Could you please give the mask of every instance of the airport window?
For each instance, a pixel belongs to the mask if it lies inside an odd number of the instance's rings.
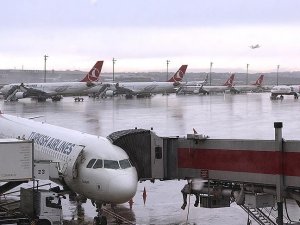
[[[102,159],[98,159],[95,164],[94,163],[93,169],[102,168],[103,166],[103,160]]]
[[[94,164],[96,160],[97,159],[91,159],[87,165],[87,168],[92,168],[92,167]]]
[[[120,167],[118,161],[110,160],[104,160],[104,168],[115,169],[119,169]]]
[[[125,160],[120,160],[119,163],[121,168],[124,169],[131,167],[131,165],[129,159],[123,159]]]
[[[155,158],[158,159],[162,159],[162,148],[160,146],[156,146],[158,147],[155,147]]]

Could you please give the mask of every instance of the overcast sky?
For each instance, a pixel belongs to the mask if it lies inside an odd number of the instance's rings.
[[[175,70],[182,64],[189,64],[188,71],[193,72],[204,72],[209,70],[210,62],[214,63],[211,71],[238,72],[246,71],[246,65],[249,64],[249,72],[265,72],[276,71],[277,65],[280,65],[280,70],[289,71],[300,70],[300,0],[185,0],[47,0],[0,0],[1,9],[0,18],[0,69],[14,68],[19,69],[44,69],[44,54],[50,55],[47,61],[47,68],[57,70],[71,69],[88,70],[96,60],[105,60],[103,72],[112,72],[112,57],[116,58],[115,72],[129,71],[133,72],[166,71],[166,60],[170,60],[169,71]],[[252,49],[248,46],[258,44],[260,48]]]

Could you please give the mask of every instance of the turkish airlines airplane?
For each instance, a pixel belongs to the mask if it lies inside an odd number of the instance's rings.
[[[208,94],[215,92],[224,92],[228,90],[232,90],[230,89],[232,88],[235,74],[232,74],[226,81],[223,85],[215,86],[203,86],[199,89],[199,93]]]
[[[79,82],[66,82],[44,83],[17,83],[5,85],[0,89],[0,91],[4,96],[5,101],[15,101],[19,99],[30,97],[33,98],[37,98],[38,101],[46,101],[47,98],[51,98],[54,101],[58,101],[62,99],[62,95],[78,95],[82,93],[86,90],[94,86],[93,82],[97,81],[102,69],[103,61],[97,61],[96,63],[86,76]]]
[[[136,194],[138,178],[136,169],[132,165],[126,152],[118,146],[114,145],[106,138],[88,134],[73,130],[27,119],[15,116],[5,114],[0,112],[0,138],[19,138],[27,140],[34,140],[34,161],[46,160],[58,163],[58,172],[62,175],[59,181],[64,186],[96,203],[98,210],[105,203],[121,204],[129,201]]]
[[[262,84],[264,77],[264,75],[260,75],[258,79],[253,84],[249,85],[233,85],[231,91],[234,92],[238,93],[243,92],[250,92],[250,91],[254,92],[265,91],[269,90],[274,86],[263,86]]]
[[[284,98],[283,95],[293,95],[295,99],[298,99],[300,95],[300,85],[289,85],[291,86],[285,85],[277,85],[279,86],[274,86],[271,90],[271,100],[276,100],[279,95],[281,100],[282,99]]]
[[[188,65],[182,65],[178,70],[168,81],[164,82],[128,82],[108,83],[104,83],[106,82],[96,84],[96,86],[86,90],[86,92],[91,94],[96,92],[100,96],[111,97],[118,95],[126,95],[126,97],[130,97],[134,96],[141,97],[149,96],[153,94],[162,93],[162,94],[169,93],[175,93],[179,86],[182,85],[181,81],[185,74]]]

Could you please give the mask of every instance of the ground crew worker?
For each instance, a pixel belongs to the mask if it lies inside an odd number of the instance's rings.
[[[196,207],[198,207],[199,203],[199,194],[198,192],[193,190],[192,188],[192,184],[189,180],[188,182],[189,183],[185,185],[181,191],[183,196],[183,204],[180,208],[184,210],[187,204],[187,195],[190,194],[194,194],[196,198],[194,205]]]

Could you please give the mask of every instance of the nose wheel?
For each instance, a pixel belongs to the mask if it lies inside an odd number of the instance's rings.
[[[103,215],[102,211],[101,207],[102,209],[102,204],[98,204],[97,202],[96,206],[97,208],[96,212],[97,210],[98,215],[94,217],[93,224],[94,225],[107,225],[107,220],[106,216]]]

